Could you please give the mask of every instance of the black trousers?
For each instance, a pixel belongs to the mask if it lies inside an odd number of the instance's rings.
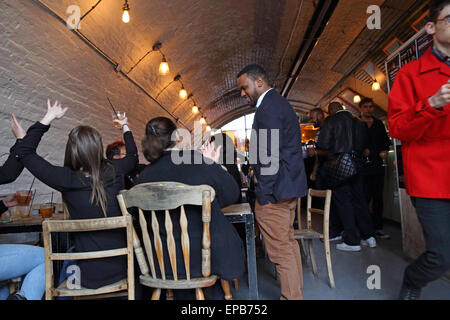
[[[436,199],[416,198],[412,197],[411,199],[416,211],[423,230],[426,248],[426,251],[407,267],[404,274],[404,284],[411,288],[419,289],[425,286],[430,282],[439,278],[445,274],[450,269],[450,199]]]
[[[345,183],[333,189],[333,198],[339,217],[344,229],[344,235],[343,239],[346,244],[351,245],[359,245],[361,238],[365,240],[375,235],[372,220],[369,211],[363,188],[363,178],[359,173]]]
[[[384,177],[384,173],[381,174],[363,175],[365,196],[368,203],[368,205],[372,199],[372,217],[373,223],[375,230],[383,230],[383,197]]]

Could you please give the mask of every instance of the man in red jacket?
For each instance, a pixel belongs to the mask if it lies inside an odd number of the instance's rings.
[[[427,33],[433,35],[434,45],[421,58],[406,65],[399,71],[390,94],[388,111],[390,135],[401,140],[406,189],[416,209],[418,217],[423,229],[426,246],[426,252],[406,268],[399,298],[405,300],[419,299],[421,289],[428,283],[441,277],[449,270],[450,260],[450,104],[450,0],[432,1],[426,29]]]

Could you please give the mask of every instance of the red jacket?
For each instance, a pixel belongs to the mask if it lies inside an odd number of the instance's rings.
[[[450,68],[445,63],[440,61],[429,49],[421,58],[406,65],[399,71],[389,96],[388,118],[390,135],[401,140],[406,191],[412,196],[426,198],[450,199],[450,104],[437,110],[429,105],[428,98],[436,94],[442,85],[446,84],[450,77]]]

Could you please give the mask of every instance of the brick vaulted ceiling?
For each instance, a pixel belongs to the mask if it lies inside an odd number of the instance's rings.
[[[185,87],[199,106],[208,123],[217,128],[227,122],[252,111],[245,99],[240,97],[236,84],[236,74],[248,63],[259,63],[267,69],[272,83],[277,90],[281,91],[288,78],[309,28],[313,26],[318,9],[326,0],[129,0],[131,22],[125,25],[121,20],[123,0],[103,0],[82,20],[80,31],[98,48],[119,65],[121,70],[151,96],[159,105],[152,104],[152,108],[159,107],[170,113],[186,127],[192,129],[194,120],[198,120],[200,116],[191,114],[192,100],[182,102],[178,96],[179,82],[174,82],[160,94],[161,90],[179,73]],[[332,70],[335,64],[364,28],[367,17],[366,10],[369,5],[381,5],[385,0],[340,0],[334,10],[319,39],[287,95],[298,111],[310,109],[319,102],[345,74]],[[72,5],[80,6],[81,14],[87,13],[98,0],[19,0],[45,4],[54,14],[42,12],[42,19],[68,19],[67,8]],[[149,54],[129,73],[128,72],[152,47],[156,41],[162,42],[162,48],[170,67],[170,75],[160,76],[157,71],[162,56],[156,52]],[[61,22],[59,32],[70,32]],[[79,67],[85,63],[82,57],[77,57]],[[86,43],[86,51],[93,49]]]

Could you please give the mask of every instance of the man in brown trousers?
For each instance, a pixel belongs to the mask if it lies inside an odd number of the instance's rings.
[[[307,185],[302,152],[300,126],[295,113],[292,107],[287,100],[270,87],[266,72],[261,66],[255,64],[246,66],[237,76],[237,82],[242,97],[246,97],[249,103],[257,108],[255,115],[250,142],[250,163],[254,169],[257,182],[256,191],[255,216],[263,237],[270,260],[275,263],[281,284],[281,299],[294,300],[303,299],[303,283],[301,258],[298,242],[294,238],[294,231],[293,227],[297,198],[305,196],[307,192]]]

